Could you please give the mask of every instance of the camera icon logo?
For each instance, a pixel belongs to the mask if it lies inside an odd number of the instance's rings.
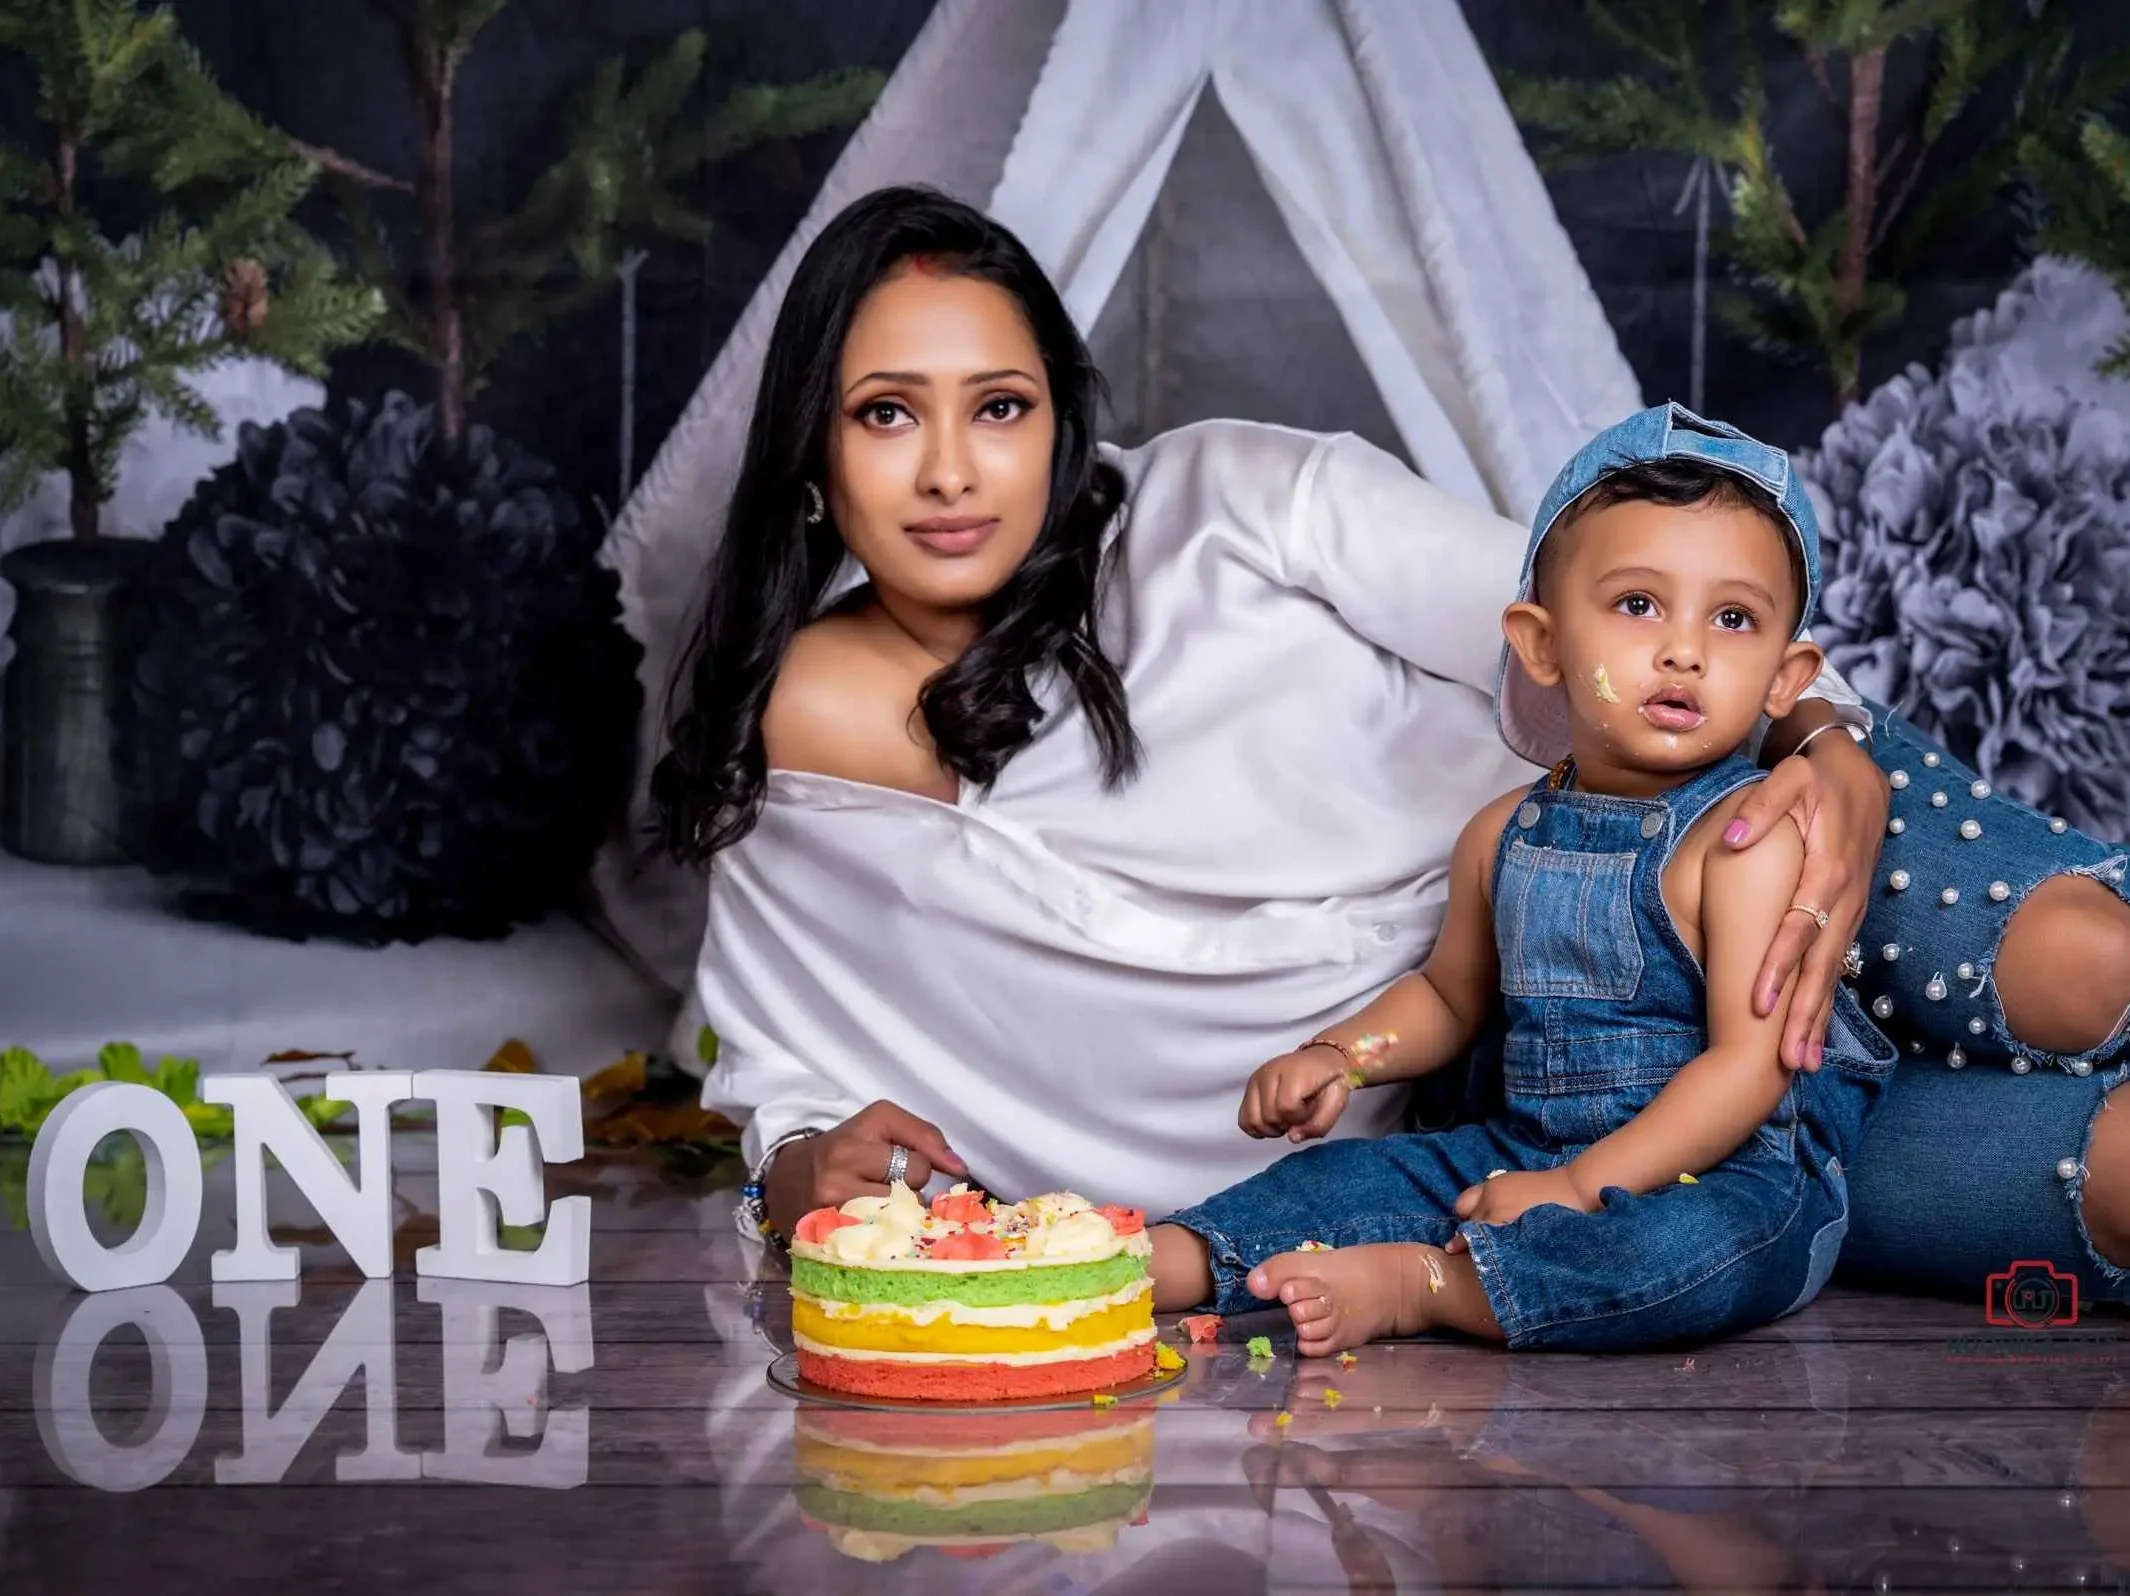
[[[1986,1278],[1986,1321],[1993,1326],[2015,1327],[2029,1330],[2076,1325],[2079,1313],[2077,1278],[2045,1260],[2020,1260]]]

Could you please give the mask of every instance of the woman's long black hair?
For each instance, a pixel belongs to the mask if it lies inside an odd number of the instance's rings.
[[[978,641],[923,687],[917,702],[942,764],[978,786],[989,786],[1010,757],[1030,741],[1043,714],[1030,684],[1048,666],[1061,670],[1086,714],[1106,785],[1115,786],[1136,771],[1140,754],[1118,672],[1099,647],[1096,626],[1104,531],[1123,501],[1122,477],[1096,456],[1094,429],[1102,379],[1055,289],[1021,241],[983,213],[930,189],[898,186],[863,196],[832,221],[804,255],[782,305],[768,349],[742,464],[711,566],[702,625],[675,678],[692,692],[670,724],[670,748],[653,771],[651,793],[661,842],[675,857],[702,862],[745,837],[759,819],[767,781],[761,722],[778,671],[796,632],[811,619],[845,552],[831,521],[807,525],[808,484],[827,480],[829,443],[839,411],[840,352],[864,297],[902,262],[924,255],[941,271],[993,283],[1014,297],[1034,334],[1048,378],[1055,424],[1049,500],[1042,527],[1023,563],[982,607]]]

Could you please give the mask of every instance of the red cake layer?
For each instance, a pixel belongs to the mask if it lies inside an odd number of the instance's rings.
[[[798,1355],[800,1377],[822,1388],[894,1399],[973,1403],[1096,1391],[1142,1377],[1153,1371],[1156,1342],[1100,1357],[1021,1365],[1005,1365],[977,1362],[912,1363],[893,1360],[827,1356],[800,1349]]]

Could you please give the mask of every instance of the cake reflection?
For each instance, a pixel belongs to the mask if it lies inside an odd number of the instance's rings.
[[[1154,1413],[1151,1407],[930,1413],[801,1406],[794,1416],[795,1492],[802,1522],[845,1556],[872,1563],[887,1563],[928,1547],[954,1557],[982,1558],[1034,1540],[1071,1555],[1112,1550],[1122,1529],[1145,1522],[1153,1488]]]

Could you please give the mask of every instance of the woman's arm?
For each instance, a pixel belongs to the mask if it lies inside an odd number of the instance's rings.
[[[1732,850],[1754,850],[1791,820],[1805,839],[1805,861],[1794,899],[1828,911],[1825,930],[1809,915],[1788,916],[1766,950],[1752,989],[1756,1013],[1771,1015],[1782,988],[1795,975],[1798,983],[1789,1004],[1779,1057],[1791,1068],[1817,1068],[1845,956],[1865,919],[1891,804],[1891,787],[1868,753],[1841,729],[1811,737],[1802,757],[1785,757],[1740,807],[1723,840]],[[1777,728],[1790,744],[1837,719],[1837,711],[1823,702],[1802,702]]]
[[[1791,1078],[1776,1056],[1791,994],[1786,992],[1771,1014],[1757,1013],[1751,994],[1759,957],[1794,901],[1805,855],[1803,841],[1793,828],[1778,826],[1757,849],[1740,853],[1711,848],[1704,864],[1701,914],[1707,985],[1708,1049],[1681,1069],[1634,1119],[1587,1149],[1567,1166],[1577,1191],[1593,1209],[1606,1188],[1623,1187],[1637,1195],[1700,1173],[1721,1162],[1745,1142],[1778,1106]]]

